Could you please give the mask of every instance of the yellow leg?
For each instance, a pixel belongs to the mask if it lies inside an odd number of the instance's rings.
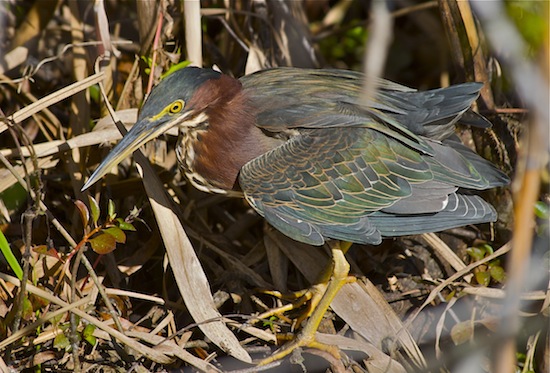
[[[334,261],[331,261],[330,265],[326,266],[314,285],[307,289],[288,293],[283,293],[273,290],[262,290],[261,293],[273,296],[277,298],[291,301],[291,303],[268,310],[256,316],[248,322],[253,323],[268,319],[273,316],[275,316],[290,324],[300,326],[304,320],[310,316],[318,304],[326,290],[328,284],[333,274]],[[284,314],[285,313],[299,308],[307,303],[307,309],[293,324]],[[345,254],[352,244],[348,242],[331,243],[332,246],[339,245],[341,250]]]
[[[310,316],[322,297],[326,290],[327,284],[330,280],[332,272],[332,263],[327,269],[327,276],[323,275],[318,283],[307,289],[287,294],[283,294],[276,291],[264,291],[263,293],[282,299],[294,299],[291,303],[272,309],[260,314],[250,321],[252,323],[270,318],[270,317],[275,316],[291,324],[290,320],[283,313],[298,309],[307,304],[307,310],[302,313],[293,324],[299,326],[301,325],[304,320]]]
[[[291,353],[296,349],[300,347],[310,347],[326,351],[339,358],[339,351],[337,347],[323,344],[316,341],[315,334],[325,314],[334,298],[343,285],[350,281],[348,275],[350,267],[344,255],[351,245],[350,243],[341,243],[337,242],[332,244],[331,250],[333,260],[330,279],[323,293],[319,294],[318,299],[312,299],[312,303],[314,307],[312,314],[304,327],[293,340],[285,345],[271,356],[261,361],[258,365],[265,365],[283,358]]]
[[[264,291],[263,293],[282,299],[295,299],[291,303],[269,310],[255,317],[248,322],[253,323],[267,319],[268,319],[274,316],[288,323],[288,324],[292,324],[291,320],[283,314],[285,313],[299,308],[308,302],[310,302],[313,297],[314,299],[314,290],[310,289],[306,289],[295,293],[287,294],[283,294],[279,292],[273,291]],[[301,319],[295,324],[300,326]],[[305,312],[306,316],[305,317],[309,316],[310,312]]]

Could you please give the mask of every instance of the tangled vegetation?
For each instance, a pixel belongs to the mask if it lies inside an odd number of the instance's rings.
[[[203,371],[252,371],[248,361],[269,355],[294,327],[307,306],[259,320],[258,315],[288,302],[284,295],[313,285],[329,257],[327,249],[296,243],[269,227],[243,200],[210,195],[195,190],[178,170],[173,134],[167,134],[143,148],[153,167],[135,154],[87,192],[81,192],[82,184],[121,135],[113,122],[130,126],[153,83],[169,72],[189,64],[211,66],[236,77],[274,65],[359,70],[377,65],[370,56],[386,56],[378,75],[421,90],[466,81],[485,82],[475,109],[494,124],[487,130],[459,127],[458,134],[464,142],[513,178],[513,185],[483,194],[499,212],[499,222],[389,240],[376,247],[354,245],[347,256],[357,281],[344,286],[321,325],[319,341],[338,346],[345,357],[340,361],[324,351],[309,349],[269,369],[372,372],[441,371],[545,372],[549,370],[549,308],[548,79],[548,3],[490,1],[493,10],[456,0],[422,1],[388,0],[389,18],[384,20],[375,2],[356,0],[276,0],[130,1],[7,0],[0,3],[0,134],[0,250],[0,371],[163,371],[183,369]]]

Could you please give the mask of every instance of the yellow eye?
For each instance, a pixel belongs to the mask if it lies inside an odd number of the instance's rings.
[[[178,113],[182,110],[185,104],[186,103],[182,100],[179,100],[175,101],[170,105],[169,112],[173,114]]]

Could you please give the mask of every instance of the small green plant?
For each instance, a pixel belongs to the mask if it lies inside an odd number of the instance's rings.
[[[65,256],[59,254],[56,249],[43,245],[35,246],[32,250],[38,253],[54,257],[64,263],[61,276],[66,273],[71,260],[74,255],[88,243],[96,253],[103,255],[111,252],[116,249],[116,243],[126,243],[126,236],[125,231],[134,231],[136,230],[132,222],[137,219],[139,210],[135,209],[124,219],[117,217],[114,202],[109,199],[108,206],[107,216],[102,223],[99,222],[101,211],[97,202],[94,198],[90,196],[89,201],[90,208],[83,202],[79,200],[75,201],[75,205],[79,211],[84,229],[82,238],[69,254]]]
[[[75,205],[79,210],[84,227],[84,235],[81,241],[73,251],[74,253],[84,244],[89,243],[94,251],[99,254],[106,254],[112,252],[116,247],[116,243],[126,243],[126,235],[123,231],[136,231],[132,223],[133,217],[125,219],[117,218],[114,202],[109,199],[107,218],[102,224],[98,224],[101,211],[97,202],[93,197],[89,196],[90,209],[80,200],[75,201]]]
[[[474,269],[474,274],[476,282],[480,285],[488,287],[492,280],[497,283],[504,283],[506,276],[505,271],[501,264],[500,259],[495,259],[485,264],[479,266]],[[468,248],[467,252],[474,261],[478,261],[493,253],[493,248],[487,244],[480,245]]]
[[[272,332],[276,332],[277,330],[276,325],[275,327],[275,322],[278,320],[276,316],[272,316],[268,319],[266,319],[262,320],[264,328],[265,326],[269,327],[269,328]]]
[[[53,342],[53,347],[58,350],[71,351],[71,345],[70,340],[66,333],[68,333],[70,329],[69,323],[65,323],[61,325],[58,325],[59,331],[56,335]],[[96,346],[97,340],[93,334],[96,329],[96,326],[92,324],[86,324],[86,325],[81,331],[81,332],[76,334],[78,341],[85,341],[92,346]]]
[[[320,40],[320,46],[321,52],[329,60],[344,60],[352,67],[358,64],[363,58],[365,44],[368,36],[367,28],[359,22],[355,22],[355,25],[341,32],[329,36]]]
[[[161,78],[164,78],[174,72],[178,70],[186,67],[190,65],[192,61],[185,60],[184,61],[171,65],[167,71],[163,74],[162,74]],[[148,67],[145,68],[145,73],[149,75],[151,72],[151,68],[153,61],[154,60],[150,57],[142,56],[141,59]]]
[[[172,65],[162,76],[162,78],[164,78],[169,75],[176,71],[186,67],[190,65],[191,63],[191,61],[186,60],[179,63]]]

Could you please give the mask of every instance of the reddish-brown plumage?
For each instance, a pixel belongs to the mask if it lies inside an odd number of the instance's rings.
[[[195,93],[192,100],[188,104],[189,108],[206,113],[208,117],[208,123],[207,131],[202,131],[198,128],[189,128],[188,132],[197,131],[195,135],[197,139],[192,145],[195,154],[191,171],[200,175],[213,186],[225,190],[232,190],[237,189],[237,178],[240,170],[244,164],[277,146],[281,142],[265,135],[255,124],[255,113],[243,91],[239,81],[223,74],[220,79],[212,79],[203,84]]]

